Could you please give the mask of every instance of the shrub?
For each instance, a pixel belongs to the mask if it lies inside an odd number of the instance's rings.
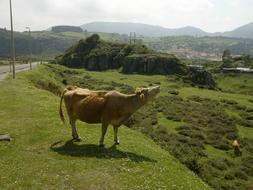
[[[218,141],[215,142],[214,147],[222,150],[228,150],[232,147],[227,143],[229,142],[223,141],[221,140],[220,142]]]
[[[200,164],[199,166],[198,162],[196,158],[188,158],[185,162],[184,160],[184,164],[191,170],[197,174],[201,171],[199,171],[200,169]]]
[[[239,125],[240,125],[251,128],[253,128],[253,121],[247,120],[245,120],[241,119],[240,121],[239,119],[239,123],[238,121]]]
[[[228,167],[226,162],[222,159],[217,159],[215,160],[211,160],[210,162],[211,166],[219,170],[226,170]]]
[[[234,175],[235,177],[240,179],[247,180],[248,179],[247,175],[244,171],[238,170],[236,171],[235,171]]]
[[[179,95],[179,91],[175,90],[176,89],[172,89],[167,91],[169,92],[167,93],[175,95]]]
[[[231,180],[235,179],[235,176],[230,173],[227,174],[223,177],[227,180]]]
[[[223,103],[231,105],[237,105],[238,103],[236,101],[227,99],[221,99],[220,101]]]
[[[67,79],[63,79],[62,82],[65,86],[66,85],[68,84]]]

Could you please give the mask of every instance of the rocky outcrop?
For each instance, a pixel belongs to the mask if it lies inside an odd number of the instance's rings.
[[[186,72],[186,66],[185,66],[179,62],[181,61],[173,55],[167,54],[160,54],[158,53],[154,54],[136,54],[125,57],[122,73],[132,73],[151,74],[185,74]]]
[[[62,64],[69,67],[82,68],[89,70],[98,71],[102,71],[110,69],[117,69],[122,68],[122,72],[130,74],[134,73],[145,74],[163,74],[161,75],[175,74],[183,77],[185,81],[190,82],[194,84],[210,88],[214,88],[215,84],[211,74],[205,71],[200,71],[191,69],[182,63],[175,55],[171,54],[159,53],[149,49],[146,46],[138,44],[131,45],[127,44],[120,44],[103,41],[99,40],[99,35],[95,34],[85,40],[81,40],[74,46],[70,48],[62,55],[56,58],[57,63]]]

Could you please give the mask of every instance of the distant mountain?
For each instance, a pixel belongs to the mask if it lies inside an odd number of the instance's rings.
[[[70,26],[60,25],[58,26],[53,26],[51,29],[51,31],[56,32],[83,32],[82,28],[77,26]]]
[[[84,30],[86,30],[90,32],[101,32],[110,33],[129,34],[130,32],[134,32],[138,35],[148,36],[152,37],[169,36],[189,35],[192,36],[204,36],[209,34],[207,33],[202,30],[198,28],[192,27],[186,27],[175,29],[170,29],[159,26],[145,24],[135,23],[112,22],[92,22],[79,26]]]
[[[229,32],[225,32],[221,35],[223,36],[230,37],[245,38],[252,38],[253,40],[253,22],[252,22],[248,24],[247,24],[235,29],[235,30]]]
[[[137,23],[133,23],[113,22],[93,22],[85,24],[84,24],[80,26],[83,30],[86,30],[90,32],[97,32],[114,33],[125,34],[129,35],[130,32],[134,32],[138,35],[153,37],[176,36],[195,36],[199,37],[206,36],[222,36],[226,37],[245,38],[249,38],[253,39],[253,23],[248,24],[235,29],[235,30],[230,31],[222,33],[221,32],[213,33],[209,33],[202,30],[198,28],[189,26],[180,28],[172,29],[154,25],[143,24]]]

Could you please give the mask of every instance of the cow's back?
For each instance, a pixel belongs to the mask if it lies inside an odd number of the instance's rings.
[[[107,92],[102,92],[91,91],[84,89],[80,90],[75,90],[71,92],[66,93],[66,97],[64,97],[65,102],[68,112],[69,116],[78,119],[87,123],[100,123],[101,121],[101,114],[102,114],[106,99],[104,95]]]

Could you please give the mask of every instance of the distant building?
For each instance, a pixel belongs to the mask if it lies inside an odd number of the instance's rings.
[[[240,67],[235,67],[237,68],[222,68],[222,71],[225,73],[253,73],[253,69]]]
[[[188,67],[198,70],[202,70],[203,68],[203,66],[201,65],[187,65]]]

